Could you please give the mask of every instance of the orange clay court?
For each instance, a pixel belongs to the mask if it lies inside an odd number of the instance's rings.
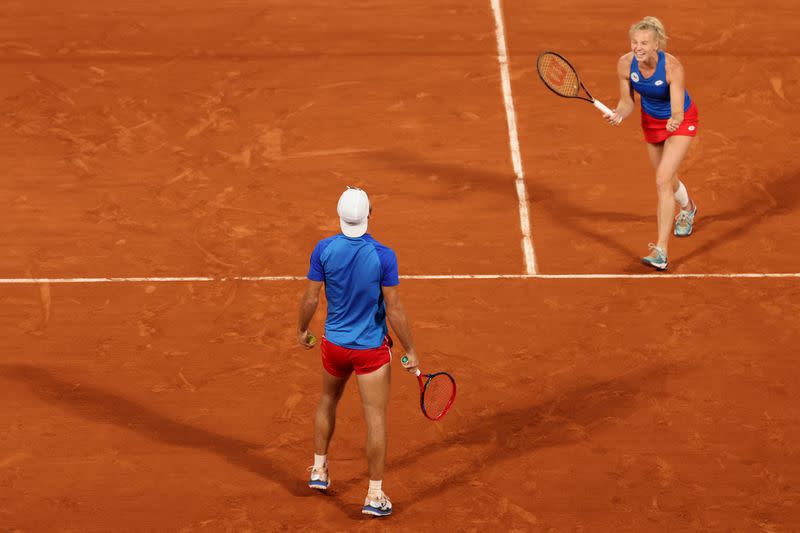
[[[800,532],[800,371],[797,336],[800,293],[800,81],[799,6],[794,0],[742,0],[714,6],[687,0],[644,6],[576,0],[547,4],[517,0],[392,1],[175,0],[166,4],[128,0],[0,1],[0,146],[3,259],[0,263],[0,532],[488,531],[577,532]],[[339,228],[334,203],[346,184],[365,187],[375,207],[369,231],[398,252],[404,299],[425,370],[453,372],[460,392],[453,410],[439,423],[419,413],[417,381],[394,365],[385,489],[396,507],[393,517],[375,521],[359,514],[367,479],[363,447],[365,431],[355,386],[349,384],[330,452],[333,493],[324,496],[306,487],[321,369],[318,350],[305,352],[295,341],[297,307],[312,247]],[[590,105],[553,96],[536,77],[535,57],[543,49],[559,50],[575,64],[592,94],[613,108],[618,98],[615,62],[629,47],[627,28],[645,15],[659,16],[671,37],[669,49],[686,67],[688,90],[700,109],[700,129],[680,173],[700,208],[694,236],[671,242],[669,272],[656,275],[638,262],[655,235],[655,183],[636,116],[612,129]],[[527,203],[519,205],[497,34],[505,41]],[[537,276],[530,276],[523,247],[520,207],[528,207]],[[311,330],[322,333],[323,312],[318,312]],[[500,33],[494,7],[500,8],[506,24]]]

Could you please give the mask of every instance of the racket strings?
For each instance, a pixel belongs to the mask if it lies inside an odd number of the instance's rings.
[[[538,68],[545,83],[554,91],[563,96],[570,97],[574,97],[578,95],[580,86],[577,75],[573,68],[565,61],[557,55],[547,53],[542,55],[538,64]]]
[[[451,401],[454,389],[454,384],[448,377],[443,375],[433,377],[426,387],[423,400],[425,410],[429,417],[436,418],[443,414],[448,407]]]

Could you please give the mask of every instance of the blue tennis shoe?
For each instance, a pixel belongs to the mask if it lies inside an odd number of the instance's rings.
[[[697,212],[696,203],[691,211],[681,209],[675,219],[674,231],[674,235],[678,237],[686,237],[692,234],[694,219]]]
[[[330,485],[330,480],[327,465],[316,468],[312,466],[308,469],[311,473],[310,479],[308,483],[309,487],[317,490],[326,491]]]
[[[388,516],[392,514],[392,504],[388,497],[382,491],[377,494],[378,495],[370,493],[365,500],[364,506],[362,508],[362,513],[368,515],[380,517]]]
[[[649,255],[641,259],[641,262],[646,265],[657,269],[658,270],[665,270],[668,264],[667,255],[663,249],[651,243],[648,245],[651,251]]]

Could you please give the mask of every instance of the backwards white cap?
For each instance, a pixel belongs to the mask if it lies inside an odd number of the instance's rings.
[[[368,224],[368,219],[370,212],[370,204],[366,192],[361,189],[347,186],[349,187],[342,194],[338,202],[337,211],[340,218],[340,224],[342,232],[345,236],[353,238],[360,237],[366,233]]]

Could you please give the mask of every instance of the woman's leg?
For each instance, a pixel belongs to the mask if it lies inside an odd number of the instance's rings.
[[[648,155],[654,170],[658,169],[663,153],[664,143],[656,143],[658,144],[650,143],[647,144],[647,149]]]
[[[664,142],[656,144],[647,143],[647,149],[649,158],[654,169],[657,170],[660,164],[663,152]],[[677,172],[673,175],[672,182],[673,191],[676,201],[678,201],[677,194],[681,183],[678,176]],[[683,209],[690,210],[694,209],[694,205],[690,198],[688,206],[678,206]]]
[[[675,200],[674,195],[678,185],[677,171],[687,152],[693,137],[676,135],[668,138],[663,145],[661,156],[656,169],[656,184],[658,199],[657,219],[658,223],[658,240],[656,245],[666,253],[674,216]]]

